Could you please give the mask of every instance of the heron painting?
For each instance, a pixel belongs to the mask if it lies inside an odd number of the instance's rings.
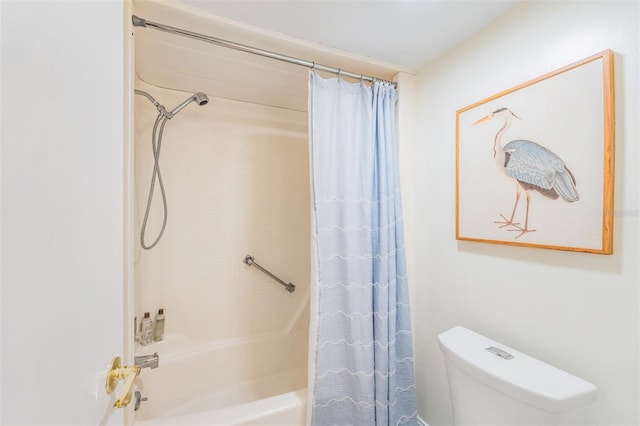
[[[553,200],[560,198],[568,202],[574,202],[580,199],[576,186],[576,180],[573,174],[558,155],[538,143],[528,140],[513,140],[503,147],[501,143],[502,136],[510,126],[513,118],[520,118],[507,108],[499,108],[491,114],[484,117],[473,123],[478,124],[491,119],[502,119],[504,123],[495,136],[493,144],[493,158],[498,168],[504,172],[506,176],[514,181],[516,190],[515,201],[509,218],[500,213],[501,220],[495,222],[502,228],[507,227],[509,231],[517,231],[516,239],[527,233],[536,231],[529,228],[529,217],[531,197],[531,191],[536,191],[546,197]],[[522,191],[526,193],[526,210],[524,223],[513,221]]]
[[[613,198],[614,119],[613,52],[606,50],[473,103],[456,111],[455,194],[455,239],[476,242],[604,254],[612,254]],[[495,75],[487,76],[486,85],[498,86],[503,79],[513,79],[509,72],[497,68]]]

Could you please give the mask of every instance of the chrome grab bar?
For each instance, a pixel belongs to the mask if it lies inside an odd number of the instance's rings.
[[[282,280],[255,262],[254,258],[250,255],[246,255],[243,262],[249,266],[254,266],[274,280],[281,284],[288,292],[293,293],[295,290],[295,285],[291,283],[287,283]]]

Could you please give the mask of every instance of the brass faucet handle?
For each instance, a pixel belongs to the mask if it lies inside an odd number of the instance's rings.
[[[106,390],[107,394],[111,394],[117,387],[117,383],[121,380],[125,380],[122,390],[120,394],[114,403],[114,407],[119,408],[124,408],[130,403],[132,394],[134,380],[140,374],[140,366],[122,366],[120,357],[116,355],[113,359],[107,373],[106,384]]]

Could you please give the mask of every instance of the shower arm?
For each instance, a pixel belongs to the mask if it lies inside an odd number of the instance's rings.
[[[293,293],[295,290],[295,285],[291,283],[287,283],[276,276],[255,262],[254,258],[250,255],[247,255],[243,261],[243,262],[249,266],[254,266],[262,272],[280,284],[285,287],[286,291]]]
[[[170,119],[176,114],[169,113],[163,105],[162,105],[157,101],[148,93],[144,91],[136,89],[134,92],[137,95],[141,95],[147,98],[156,108],[160,114]]]

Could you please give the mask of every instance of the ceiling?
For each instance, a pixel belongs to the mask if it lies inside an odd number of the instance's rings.
[[[264,0],[260,1],[236,0],[170,0],[189,8],[224,17],[333,48],[342,50],[388,64],[408,72],[415,72],[474,34],[502,14],[520,0],[382,0],[368,1],[344,0],[340,1],[310,0]]]
[[[414,73],[487,25],[519,0],[477,0],[370,1],[272,0],[255,1],[241,0],[134,0],[134,13],[141,18],[208,36],[351,72],[356,75],[373,76],[392,81],[399,72]],[[139,80],[155,87],[190,92],[204,92],[214,97],[302,111],[308,109],[308,68],[279,61],[149,28],[135,27],[135,70]],[[325,78],[334,78],[334,74],[319,72]],[[353,83],[358,82],[343,75],[343,79]]]

